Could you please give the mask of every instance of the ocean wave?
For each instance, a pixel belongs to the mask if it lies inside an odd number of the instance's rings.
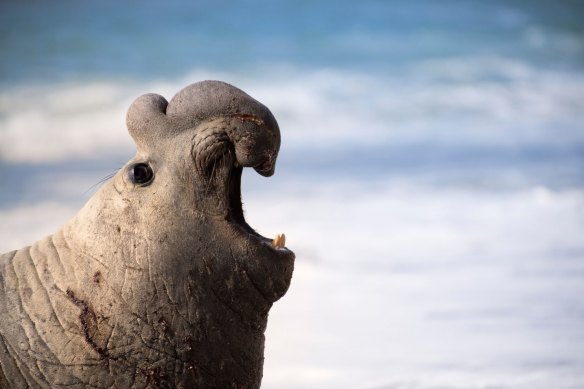
[[[133,148],[125,129],[125,112],[133,99],[143,93],[155,91],[170,99],[175,92],[189,83],[205,79],[221,79],[235,84],[266,104],[274,113],[280,123],[286,147],[300,149],[306,146],[329,149],[344,145],[366,146],[385,144],[397,145],[423,141],[445,144],[523,145],[528,144],[566,144],[583,142],[584,102],[581,97],[584,90],[584,77],[580,74],[534,67],[525,62],[494,57],[471,57],[424,61],[399,74],[376,75],[327,69],[308,71],[290,68],[253,77],[236,74],[197,70],[174,80],[155,80],[145,83],[104,81],[18,86],[5,89],[0,93],[0,159],[5,161],[37,163],[75,158],[95,157],[99,153],[127,152]]]

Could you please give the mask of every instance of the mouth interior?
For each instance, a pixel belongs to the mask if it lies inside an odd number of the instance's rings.
[[[243,169],[242,165],[237,164],[233,164],[229,170],[226,182],[225,192],[227,203],[227,207],[226,220],[231,224],[248,236],[253,236],[260,242],[278,250],[282,249],[285,253],[290,251],[285,248],[285,234],[277,234],[275,239],[271,239],[263,236],[256,232],[245,220],[241,195],[241,180]]]
[[[233,166],[228,178],[227,197],[228,195],[228,220],[233,223],[237,224],[246,228],[247,229],[252,229],[246,222],[244,217],[241,196],[241,179],[243,167]]]
[[[269,239],[262,236],[255,231],[246,221],[244,215],[241,197],[241,180],[243,169],[241,166],[233,166],[230,172],[227,185],[228,207],[228,211],[227,220],[232,223],[238,226],[246,232],[259,238],[265,241],[269,241]]]

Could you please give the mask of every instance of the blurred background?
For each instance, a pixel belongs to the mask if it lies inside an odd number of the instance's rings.
[[[157,92],[169,99],[184,86],[205,79],[220,79],[238,86],[270,108],[280,124],[283,140],[276,176],[266,179],[248,171],[243,178],[243,198],[248,222],[265,236],[286,232],[289,247],[298,255],[291,290],[271,311],[267,334],[263,388],[584,388],[584,22],[584,5],[578,1],[330,1],[111,1],[38,1],[0,2],[0,252],[22,247],[56,230],[88,200],[102,180],[132,157],[135,149],[125,127],[125,112],[134,98],[146,92]]]

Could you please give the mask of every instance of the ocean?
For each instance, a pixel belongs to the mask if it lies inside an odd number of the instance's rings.
[[[475,388],[584,388],[584,79],[584,7],[579,1],[318,1],[108,1],[29,1],[0,4],[0,253],[25,246],[55,231],[86,202],[103,180],[133,156],[135,149],[125,127],[125,112],[135,97],[151,91],[170,99],[181,87],[205,79],[219,79],[236,85],[269,107],[281,125],[282,145],[275,176],[268,178],[244,171],[242,192],[247,221],[265,237],[286,232],[288,247],[297,253],[296,267],[290,291],[272,308],[267,330],[263,388],[385,388],[402,389]]]

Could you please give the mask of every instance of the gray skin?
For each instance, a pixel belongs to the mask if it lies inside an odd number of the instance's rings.
[[[269,308],[288,290],[293,270],[294,254],[284,247],[273,247],[271,240],[257,234],[244,220],[240,194],[240,180],[243,167],[252,167],[265,177],[273,174],[280,143],[280,134],[276,120],[266,107],[235,87],[218,81],[205,81],[185,87],[168,103],[162,96],[147,93],[134,101],[127,114],[127,127],[137,146],[137,154],[89,200],[76,216],[54,234],[27,247],[0,256],[0,387],[85,388],[199,387],[204,388],[255,388],[260,386],[263,366],[264,338]],[[153,180],[141,184],[134,182],[141,172],[136,163],[148,164],[153,172]]]

